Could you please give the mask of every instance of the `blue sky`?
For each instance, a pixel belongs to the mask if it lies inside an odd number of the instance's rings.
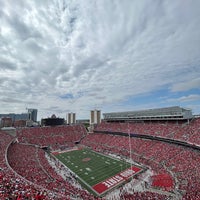
[[[78,119],[89,118],[90,110],[99,109],[104,113],[108,112],[127,111],[174,106],[191,108],[194,114],[200,113],[200,12],[200,0],[178,0],[172,1],[150,0],[123,0],[108,1],[104,0],[47,0],[43,1],[35,0],[26,1],[22,0],[15,1],[11,0],[4,1],[0,0],[0,109],[0,113],[8,113],[12,112],[19,113],[26,112],[26,108],[38,108],[38,119],[51,116],[53,113],[60,117],[66,117],[67,112],[76,112]]]

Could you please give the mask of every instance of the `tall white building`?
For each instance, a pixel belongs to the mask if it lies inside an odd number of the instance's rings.
[[[76,114],[74,113],[68,113],[67,117],[68,115],[67,119],[67,123],[70,124],[75,124],[76,122]]]
[[[90,124],[99,124],[101,121],[101,111],[99,110],[91,110],[90,115]]]

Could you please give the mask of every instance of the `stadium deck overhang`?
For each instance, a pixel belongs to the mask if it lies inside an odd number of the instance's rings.
[[[181,108],[177,106],[175,107],[164,108],[156,109],[152,109],[139,111],[121,112],[105,113],[103,114],[105,122],[106,121],[143,121],[168,120],[188,120],[193,118],[192,111],[189,109],[187,109]]]

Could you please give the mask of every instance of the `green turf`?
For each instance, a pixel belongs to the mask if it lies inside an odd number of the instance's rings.
[[[100,154],[88,149],[84,149],[82,150],[78,150],[67,152],[60,154],[56,155],[56,157],[79,177],[91,187],[98,183],[103,181],[110,177],[111,177],[117,174],[126,169],[131,167],[130,163],[117,159],[114,159],[110,157]],[[86,158],[90,158],[90,160],[85,162],[82,160]]]

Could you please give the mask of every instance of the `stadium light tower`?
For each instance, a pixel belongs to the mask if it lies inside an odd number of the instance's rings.
[[[132,170],[132,159],[131,154],[132,156],[132,152],[131,147],[132,149],[131,144],[130,132],[130,128],[129,123],[128,121],[128,128],[129,142],[129,150],[130,156],[131,168]]]

